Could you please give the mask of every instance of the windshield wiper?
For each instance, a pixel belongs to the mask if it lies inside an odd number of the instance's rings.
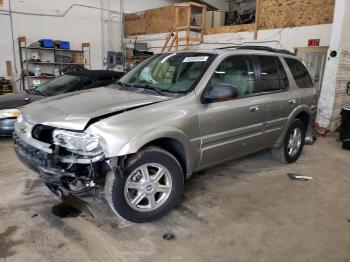
[[[146,89],[151,90],[163,96],[167,96],[164,94],[165,93],[161,91],[161,89],[153,85],[147,84],[134,84],[132,86],[134,87],[138,87]]]
[[[31,88],[30,90],[29,88],[30,92],[36,92],[43,96],[47,97],[47,94],[37,89],[35,89]]]

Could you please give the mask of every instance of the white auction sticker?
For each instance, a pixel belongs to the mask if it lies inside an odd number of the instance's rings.
[[[208,57],[209,56],[198,56],[196,57],[186,57],[183,61],[184,63],[197,62],[203,62],[207,61]]]

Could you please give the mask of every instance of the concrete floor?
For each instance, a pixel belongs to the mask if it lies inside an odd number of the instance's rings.
[[[86,213],[73,217],[61,218],[52,214],[52,209],[57,207],[58,202],[52,198],[45,187],[36,179],[36,175],[21,164],[15,157],[10,140],[0,140],[0,261],[192,261],[298,261],[333,261],[350,261],[350,152],[342,150],[334,135],[319,139],[314,146],[307,146],[297,164],[283,165],[273,159],[267,151],[199,173],[186,182],[183,200],[170,214],[158,221],[146,224],[133,224],[117,223],[102,201],[96,201],[100,210],[108,210],[102,215],[93,217]],[[287,176],[288,171],[314,177],[311,182],[291,181]],[[163,234],[168,232],[175,234],[175,240],[167,241],[162,239]]]

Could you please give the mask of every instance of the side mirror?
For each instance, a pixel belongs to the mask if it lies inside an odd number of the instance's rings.
[[[210,88],[206,88],[202,97],[202,103],[205,104],[218,102],[236,99],[238,95],[237,89],[234,87],[228,84],[215,84]]]

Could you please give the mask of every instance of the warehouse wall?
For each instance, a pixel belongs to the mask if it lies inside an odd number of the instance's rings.
[[[81,7],[74,7],[63,17],[37,16],[29,15],[13,14],[13,23],[18,74],[20,69],[18,52],[17,37],[22,35],[27,37],[29,43],[42,38],[47,38],[67,40],[71,42],[72,48],[76,49],[81,47],[82,42],[91,42],[91,56],[92,68],[102,68],[102,57],[101,52],[103,39],[101,38],[102,30],[106,30],[106,23],[101,24],[101,10]],[[103,1],[95,0],[11,0],[13,11],[41,13],[56,15],[60,15],[74,3],[98,7],[102,7]],[[6,71],[5,66],[5,60],[11,60],[14,67],[11,34],[9,15],[0,15],[0,30],[1,34],[0,41],[0,75],[5,75]],[[121,41],[120,37],[121,30],[116,18],[113,21],[113,37],[118,36],[119,40],[113,42],[113,49],[119,49]],[[119,4],[112,0],[109,8],[119,10]],[[9,10],[8,0],[0,10]],[[0,12],[5,14],[5,11]]]
[[[283,1],[279,0],[260,0],[260,9],[259,29],[268,29],[294,27],[298,27],[312,25],[327,24],[331,24],[333,19],[334,6],[335,0],[287,0]],[[129,14],[126,19],[125,35],[149,34],[168,32],[175,23],[175,9],[172,5],[161,9],[145,10],[145,12],[134,14]],[[206,34],[216,34],[241,31],[252,30],[255,28],[248,25],[235,25],[233,26],[224,26],[211,28],[206,30]]]
[[[332,23],[334,10],[335,0],[283,0],[285,1],[277,0],[260,0],[260,11],[259,28],[267,29],[268,28],[274,28],[293,27],[306,25],[327,24]]]
[[[3,0],[4,4],[0,8],[0,76],[5,75],[6,71],[5,60],[11,60],[14,67],[17,63],[17,68],[18,74],[20,68],[19,64],[17,38],[19,36],[26,36],[29,42],[44,38],[64,39],[70,41],[73,48],[80,48],[81,42],[91,42],[91,60],[93,69],[101,69],[104,64],[106,51],[109,50],[119,51],[121,46],[121,26],[119,18],[114,14],[110,15],[107,11],[81,7],[74,7],[63,17],[37,16],[18,14],[13,14],[13,22],[15,43],[16,64],[13,59],[10,20],[8,15],[9,5],[9,0]],[[176,0],[135,0],[129,1],[123,0],[121,5],[120,0],[15,0],[11,0],[13,11],[17,11],[31,13],[40,13],[44,14],[61,15],[73,4],[87,5],[102,8],[118,11],[123,7],[123,12],[128,13],[142,11],[146,9],[172,5]],[[225,0],[214,1],[210,0],[212,3],[216,2],[224,5]]]
[[[124,9],[127,13],[138,12],[143,11],[149,9],[161,7],[170,5],[175,3],[175,0],[129,0],[125,0],[124,3]],[[118,1],[120,0],[116,0],[114,1]]]
[[[317,122],[321,128],[328,129],[332,131],[339,127],[341,118],[340,113],[343,106],[350,106],[350,97],[346,92],[348,83],[350,83],[350,36],[349,31],[350,19],[349,15],[350,9],[350,1],[346,0],[337,0],[336,3],[333,28],[331,34],[331,40],[322,88],[318,106],[318,111]],[[334,51],[338,53],[335,57],[331,57],[330,52]]]
[[[328,46],[330,42],[330,36],[332,25],[330,24],[326,24],[322,25],[319,25],[279,29],[261,30],[259,31],[257,40],[254,40],[254,36],[253,32],[244,32],[228,33],[209,35],[204,35],[204,44],[192,44],[190,49],[209,49],[242,44],[256,44],[270,46],[276,48],[280,48],[287,49],[294,52],[294,48],[303,47],[307,47],[308,43],[308,39],[320,39],[320,46]],[[133,47],[133,42],[147,42],[149,50],[156,53],[160,51],[165,42],[166,33],[154,34],[131,36],[125,39],[125,44],[129,47]],[[180,43],[180,48],[184,48],[184,43]]]

